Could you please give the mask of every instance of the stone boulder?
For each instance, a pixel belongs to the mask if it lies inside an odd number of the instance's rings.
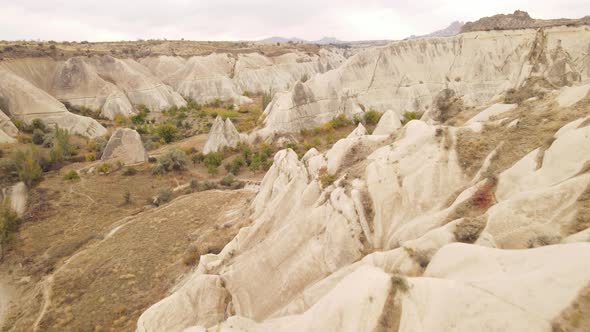
[[[391,110],[388,110],[383,114],[374,131],[373,130],[373,135],[390,135],[396,130],[402,127],[400,119],[397,113]]]
[[[240,140],[240,135],[233,124],[228,117],[224,122],[219,115],[214,122],[203,150],[203,153],[208,154],[206,153],[216,152],[222,148],[226,146],[231,147],[236,147]]]
[[[109,140],[101,158],[103,160],[115,159],[122,162],[126,165],[142,163],[148,161],[148,154],[144,147],[139,134],[134,130],[127,128],[118,128],[113,134]]]

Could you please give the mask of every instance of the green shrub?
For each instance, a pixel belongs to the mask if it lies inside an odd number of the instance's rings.
[[[418,114],[417,116],[416,112],[404,112],[403,115],[405,119],[405,122],[408,122],[412,120],[418,119]]]
[[[169,143],[173,141],[176,137],[178,132],[178,128],[175,126],[169,123],[159,125],[156,129],[156,132],[160,138],[160,139],[166,143]]]
[[[233,174],[236,175],[238,174],[241,168],[241,167],[245,165],[245,162],[242,156],[236,156],[238,157],[234,158],[230,164],[228,171]]]
[[[370,111],[366,111],[363,115],[363,119],[366,125],[376,125],[378,122],[381,116],[382,115],[378,112],[374,110],[368,110]]]
[[[194,165],[198,164],[204,161],[205,155],[203,154],[204,153],[198,152],[191,155],[191,159]]]
[[[65,161],[70,159],[73,155],[77,154],[77,149],[70,141],[71,136],[67,130],[58,128],[57,125],[53,133],[53,141],[52,148],[50,152],[50,158],[52,163],[58,165]]]
[[[15,234],[18,229],[19,221],[18,216],[10,207],[10,202],[6,200],[0,207],[0,260],[2,260],[4,256],[4,252],[5,248],[9,241],[13,239]]]
[[[211,165],[207,165],[207,170],[210,175],[214,175],[218,174],[218,166]]]
[[[195,178],[191,178],[189,184],[189,185],[191,192],[195,192],[198,191],[199,185],[199,183],[197,179]]]
[[[158,206],[168,202],[172,200],[173,194],[172,190],[170,188],[166,188],[161,190],[160,191],[157,198],[157,204]]]
[[[204,156],[203,162],[207,167],[212,166],[216,168],[220,166],[222,162],[222,156],[217,152],[211,152]]]
[[[187,156],[185,152],[179,149],[173,149],[164,155],[158,158],[156,164],[152,169],[152,174],[161,174],[166,173],[172,171],[181,171],[186,169],[187,160]]]
[[[23,150],[19,150],[15,152],[13,159],[15,161],[17,173],[20,180],[24,182],[28,187],[31,187],[41,179],[43,171],[40,165],[40,160],[41,158],[37,149],[33,146],[31,146],[27,149]]]
[[[46,131],[46,127],[42,120],[38,118],[32,119],[31,126],[34,131],[35,129],[39,130],[43,132]]]
[[[70,170],[69,172],[64,175],[64,179],[67,180],[76,180],[80,179],[80,177],[78,173],[74,170]]]
[[[112,165],[109,163],[103,163],[97,167],[97,172],[100,174],[108,174],[112,168]]]
[[[42,145],[44,141],[45,134],[42,130],[38,129],[34,129],[33,132],[32,138],[32,142],[36,145]]]
[[[94,152],[90,152],[85,154],[85,161],[90,162],[94,161],[98,158],[96,158],[96,153]]]
[[[348,126],[352,124],[352,121],[347,118],[344,114],[341,114],[336,117],[333,118],[330,122],[331,127],[334,129],[336,129]]]
[[[229,187],[235,182],[235,178],[232,174],[228,174],[222,179],[220,183],[224,186]]]

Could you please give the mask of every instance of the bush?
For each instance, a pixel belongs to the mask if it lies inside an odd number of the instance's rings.
[[[86,145],[86,149],[91,152],[95,152],[95,159],[100,158],[108,142],[104,137],[98,137],[96,138],[88,141]]]
[[[370,111],[366,111],[363,115],[363,119],[366,125],[376,125],[378,122],[381,116],[382,115],[378,112],[374,110],[368,110]]]
[[[158,158],[156,165],[152,169],[152,174],[161,174],[166,173],[172,171],[181,171],[186,169],[187,159],[186,153],[184,151],[177,149],[173,149],[164,155]]]
[[[20,150],[16,151],[13,158],[15,162],[16,166],[17,173],[20,180],[24,182],[28,187],[31,187],[41,179],[43,171],[40,165],[40,160],[41,158],[37,150],[34,146],[30,146],[27,150]]]
[[[127,167],[123,170],[122,175],[125,176],[132,176],[136,174],[137,174],[137,170],[133,167]]]
[[[10,204],[8,201],[0,205],[0,261],[4,256],[4,251],[6,246],[9,241],[13,239],[13,235],[18,230],[18,226],[19,222],[17,214],[10,208]]]
[[[234,175],[230,174],[228,174],[222,179],[220,183],[224,186],[228,187],[233,186],[231,185],[235,182],[235,178]]]
[[[203,162],[205,157],[203,153],[199,152],[197,152],[191,156],[191,159],[194,165],[198,164],[202,162]]]
[[[53,139],[52,148],[50,152],[50,158],[52,163],[58,165],[65,161],[70,159],[73,155],[77,154],[77,149],[70,141],[71,136],[67,130],[58,128],[57,125],[53,133]]]
[[[157,204],[158,206],[168,202],[172,200],[173,194],[171,189],[167,188],[160,190],[160,191],[157,198]]]
[[[112,165],[109,163],[103,163],[97,167],[97,172],[100,174],[108,174],[112,168]]]
[[[85,154],[85,159],[87,162],[91,162],[96,160],[97,159],[96,157],[96,153],[94,152],[90,152]]]
[[[42,120],[38,118],[32,119],[31,126],[34,131],[35,129],[39,130],[43,132],[46,131],[46,127]]]
[[[120,114],[118,114],[114,116],[114,121],[117,126],[127,126],[129,123],[129,119],[127,119],[124,115]]]
[[[166,143],[170,143],[171,142],[176,138],[178,131],[177,127],[169,123],[159,125],[156,129],[156,132],[160,138],[160,139]]]
[[[404,112],[403,115],[405,119],[405,122],[408,122],[412,120],[418,119],[418,116],[416,112]]]
[[[70,170],[64,177],[65,180],[76,180],[80,179],[79,174],[74,170]]]
[[[233,159],[229,166],[229,167],[228,171],[233,174],[236,175],[238,174],[241,168],[241,167],[245,165],[245,162],[242,156],[237,156],[237,157]]]
[[[191,192],[193,192],[198,191],[199,185],[199,183],[197,179],[195,178],[191,178],[189,184],[189,185]]]
[[[329,122],[332,128],[336,129],[348,126],[352,124],[353,122],[347,118],[344,114],[341,114],[336,117],[335,117]]]
[[[211,152],[204,156],[203,162],[207,167],[212,166],[216,168],[220,166],[222,162],[222,156],[217,152]]]

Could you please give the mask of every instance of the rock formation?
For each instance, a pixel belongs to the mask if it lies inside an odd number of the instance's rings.
[[[11,121],[9,117],[3,113],[0,108],[0,143],[11,143],[15,141],[15,138],[18,133],[18,129],[16,127]]]
[[[590,16],[586,16],[580,19],[534,19],[525,11],[517,10],[512,14],[500,14],[482,18],[474,22],[468,22],[463,25],[460,32],[499,30],[530,29],[535,29],[554,26],[573,26],[586,25],[590,24]]]
[[[210,131],[202,153],[206,154],[212,152],[216,152],[224,147],[236,147],[240,140],[240,135],[233,124],[228,117],[224,122],[220,115],[214,121]]]
[[[176,292],[147,310],[138,321],[137,331],[181,331],[192,326],[194,330],[227,331],[328,331],[337,330],[362,331],[471,330],[549,331],[558,324],[577,324],[564,313],[586,305],[585,290],[590,283],[590,273],[583,263],[590,258],[587,212],[590,207],[588,163],[590,154],[589,95],[561,108],[556,100],[571,95],[570,88],[551,92],[543,98],[531,99],[518,105],[486,104],[450,116],[460,124],[448,125],[439,120],[412,120],[399,129],[392,111],[381,122],[389,135],[366,135],[360,127],[323,154],[312,148],[301,159],[290,149],[278,152],[252,203],[252,225],[245,228],[217,255],[205,254],[192,274]],[[325,181],[327,174],[336,180]]]
[[[398,114],[391,110],[387,110],[381,117],[374,131],[373,130],[373,135],[387,135],[391,134],[401,127],[402,125]]]
[[[46,92],[24,79],[15,74],[11,71],[4,68],[0,68],[0,108],[13,119],[17,119],[29,124],[34,119],[39,118],[47,125],[56,125],[60,127],[91,138],[97,137],[106,134],[106,129],[95,120],[90,118],[78,115],[68,112],[64,105]]]
[[[28,198],[28,193],[27,188],[24,182],[19,182],[9,187],[2,190],[2,202],[9,201],[10,203],[9,207],[13,211],[20,217],[22,217],[26,210]]]
[[[407,111],[423,114],[432,107],[434,98],[444,89],[452,89],[467,107],[483,104],[512,88],[519,88],[531,77],[544,79],[554,86],[562,86],[589,79],[590,60],[585,55],[590,44],[590,31],[585,27],[554,27],[539,30],[481,31],[465,33],[450,38],[430,38],[395,42],[387,46],[369,49],[350,58],[337,69],[315,76],[307,82],[295,84],[289,92],[277,94],[265,112],[266,116],[264,134],[275,132],[298,132],[304,128],[312,128],[331,120],[334,116],[343,113],[351,117],[371,108],[381,111],[391,109],[400,115]]]
[[[114,160],[121,161],[123,164],[128,165],[148,162],[148,155],[140,136],[137,131],[127,128],[118,128],[112,135],[107,144],[102,155],[101,160]]]
[[[339,53],[329,50],[321,49],[317,55],[309,55],[301,53],[289,53],[271,57],[256,53],[234,55],[223,53],[192,57],[184,61],[175,57],[165,56],[153,57],[142,59],[141,63],[150,69],[152,73],[160,78],[181,94],[192,98],[200,102],[210,102],[216,99],[233,100],[238,103],[249,102],[249,98],[242,95],[246,92],[253,93],[263,93],[283,91],[289,88],[297,81],[305,77],[310,77],[317,73],[321,73],[337,67],[345,60]]]

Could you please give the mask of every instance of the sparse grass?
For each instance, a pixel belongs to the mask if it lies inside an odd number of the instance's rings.
[[[323,167],[318,172],[318,177],[322,186],[322,188],[325,188],[329,186],[335,182],[336,178],[336,176],[328,173],[327,168]]]
[[[0,261],[3,260],[6,247],[9,242],[14,239],[14,236],[18,229],[19,224],[19,220],[17,215],[10,207],[10,202],[7,200],[0,205]]]

